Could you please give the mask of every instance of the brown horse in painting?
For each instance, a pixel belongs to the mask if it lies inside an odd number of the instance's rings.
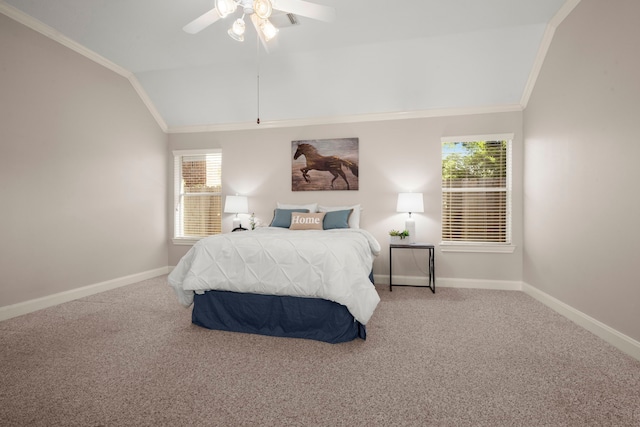
[[[310,183],[309,171],[314,169],[320,171],[329,171],[334,177],[331,182],[331,188],[334,189],[334,182],[340,175],[347,185],[347,190],[351,190],[342,166],[346,166],[350,169],[354,176],[358,177],[358,164],[351,161],[334,156],[324,156],[320,155],[314,146],[306,143],[300,143],[293,157],[294,159],[298,159],[303,154],[306,159],[306,167],[300,169],[306,182]]]

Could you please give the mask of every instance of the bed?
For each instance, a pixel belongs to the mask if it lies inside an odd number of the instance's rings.
[[[169,284],[174,290],[180,303],[188,307],[192,305],[192,323],[206,328],[274,336],[310,339],[332,343],[337,343],[366,338],[366,325],[380,300],[373,284],[372,273],[373,260],[380,253],[380,245],[368,231],[355,227],[348,209],[320,212],[294,207],[276,209],[270,226],[248,231],[220,234],[202,239],[189,250],[169,276]]]

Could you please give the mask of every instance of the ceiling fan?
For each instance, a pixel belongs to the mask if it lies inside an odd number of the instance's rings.
[[[277,36],[278,30],[269,20],[273,10],[277,10],[326,22],[332,22],[335,18],[335,9],[331,7],[308,2],[303,0],[216,0],[214,8],[194,20],[183,27],[184,31],[191,34],[196,34],[220,19],[225,18],[233,13],[240,7],[243,13],[242,17],[235,20],[228,32],[229,36],[238,41],[243,41],[245,29],[244,17],[249,16],[266,50],[267,42]]]

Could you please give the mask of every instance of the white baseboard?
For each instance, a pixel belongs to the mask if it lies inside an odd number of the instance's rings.
[[[633,339],[597,320],[528,284],[523,283],[523,291],[529,295],[580,326],[594,334],[625,353],[640,361],[640,342]]]
[[[436,293],[438,288],[455,288],[522,291],[602,339],[635,359],[640,360],[640,343],[632,338],[585,314],[563,302],[525,283],[517,281],[484,280],[449,278],[436,278]],[[415,286],[427,286],[427,278],[423,277],[394,275],[393,282]],[[389,279],[388,275],[374,275],[374,282],[379,285],[389,285]]]
[[[623,334],[618,331],[528,284],[516,281],[483,280],[448,278],[437,278],[435,287],[499,290],[520,290],[619,349],[634,358],[640,361],[640,342]],[[167,266],[82,287],[39,298],[7,306],[0,307],[0,321],[5,320],[84,297],[131,284],[169,273],[173,267]],[[427,286],[427,277],[405,276],[394,276],[394,282],[416,286]],[[374,275],[375,284],[389,285],[389,275]]]
[[[437,283],[437,287],[461,288],[472,289],[501,290],[505,290],[518,291],[522,290],[522,281],[490,280],[468,279],[448,278],[438,278]]]
[[[503,290],[522,290],[522,282],[518,281],[485,280],[469,279],[446,278],[436,278],[436,290],[438,287],[455,288],[480,289]],[[393,280],[394,284],[404,284],[414,286],[422,286],[427,287],[427,277],[394,275]],[[389,285],[389,276],[388,275],[374,275],[375,284],[385,285]]]
[[[162,267],[156,269],[122,277],[66,291],[43,297],[6,306],[0,307],[0,321],[26,314],[73,300],[131,284],[169,273],[169,267]]]

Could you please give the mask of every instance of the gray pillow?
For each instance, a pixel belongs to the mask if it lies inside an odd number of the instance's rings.
[[[323,229],[327,230],[332,229],[349,228],[348,220],[350,216],[354,209],[350,209],[348,210],[344,210],[332,211],[326,212],[323,223]]]

